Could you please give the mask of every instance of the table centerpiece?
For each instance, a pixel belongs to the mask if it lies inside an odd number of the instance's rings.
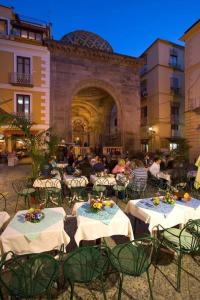
[[[25,216],[25,220],[30,222],[33,223],[38,223],[43,219],[44,219],[45,214],[44,214],[40,208],[31,208],[26,212]]]
[[[108,206],[112,208],[114,205],[115,204],[114,201],[107,198],[92,198],[92,200],[91,198],[89,202],[90,204],[90,208],[93,212],[97,212],[102,210],[105,209],[106,206]]]

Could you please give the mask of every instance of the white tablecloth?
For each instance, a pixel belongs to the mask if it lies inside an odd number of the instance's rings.
[[[59,249],[63,243],[65,246],[70,242],[70,238],[64,230],[64,226],[65,210],[61,207],[57,208],[50,208],[44,209],[45,217],[42,221],[40,222],[45,222],[49,225],[45,226],[41,226],[44,228],[38,233],[38,227],[41,223],[32,225],[35,226],[35,232],[32,232],[33,236],[36,235],[35,238],[31,239],[27,238],[27,235],[12,225],[12,220],[8,225],[5,230],[2,234],[0,238],[2,251],[4,253],[10,251],[12,251],[17,254],[40,253],[45,251],[49,251],[55,249]],[[27,211],[18,211],[14,218],[16,222],[20,222],[20,220]],[[29,225],[27,220],[24,224],[24,226]],[[51,210],[51,215],[50,213],[49,217],[47,211]],[[45,218],[50,218],[47,220]]]
[[[109,186],[112,185],[110,186],[116,185],[116,180],[114,176],[96,177],[98,176],[94,175],[91,175],[90,178],[90,182],[93,184],[102,185],[100,184]]]
[[[61,184],[59,180],[54,178],[50,178],[52,179],[36,179],[33,184],[33,187],[36,188],[40,188],[55,187],[61,189]]]
[[[10,219],[10,217],[8,213],[4,211],[1,211],[0,214],[0,228],[2,228],[2,227],[5,223],[6,222]]]
[[[157,225],[161,225],[165,228],[170,228],[177,225],[181,224],[185,224],[189,219],[199,219],[200,217],[200,206],[196,209],[189,207],[186,205],[179,205],[178,202],[173,206],[173,210],[170,213],[166,214],[161,213],[147,208],[139,207],[135,206],[137,205],[135,204],[143,199],[138,199],[136,200],[130,200],[127,204],[126,209],[125,207],[125,212],[128,213],[149,224],[149,230],[152,234],[153,230],[155,230]]]
[[[95,240],[99,238],[108,237],[115,235],[121,235],[128,236],[132,241],[134,237],[131,224],[129,218],[125,215],[121,209],[119,209],[113,217],[108,225],[105,224],[98,220],[93,219],[82,216],[77,216],[77,223],[78,227],[76,232],[75,235],[75,240],[77,244],[78,246],[80,242],[82,240]],[[77,209],[84,203],[76,203],[73,208],[72,213],[72,215],[77,215]]]
[[[88,182],[88,181],[87,177],[83,176],[79,177],[76,177],[72,175],[64,175],[64,181],[68,188],[75,187],[83,187],[87,186]]]

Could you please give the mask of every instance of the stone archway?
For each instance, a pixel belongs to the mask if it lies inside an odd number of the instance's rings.
[[[71,105],[71,118],[72,138],[72,142],[73,142],[82,146],[88,146],[95,147],[96,145],[105,146],[122,146],[122,134],[121,113],[119,106],[116,101],[105,88],[105,83],[102,89],[102,84],[97,86],[97,82],[92,81],[95,86],[90,82],[80,84],[73,94]],[[75,124],[79,124],[79,132],[75,128]]]

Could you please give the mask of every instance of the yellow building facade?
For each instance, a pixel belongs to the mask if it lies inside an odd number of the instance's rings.
[[[19,15],[15,14],[12,8],[0,6],[0,103],[1,113],[4,111],[9,113],[13,113],[28,118],[34,123],[33,132],[38,132],[49,128],[49,114],[50,80],[50,55],[46,46],[44,46],[44,40],[50,37],[50,27],[45,24],[36,23],[31,20],[23,20]],[[0,130],[1,137],[0,148],[9,152],[13,150],[14,144],[9,137],[20,138],[22,133],[18,129],[7,127],[1,127]]]
[[[141,56],[144,62],[141,72],[140,81],[141,91],[141,125],[140,129],[141,143],[141,150],[153,152],[157,151],[166,152],[175,149],[180,138],[184,137],[184,47],[162,39],[156,39],[145,51]]]
[[[185,42],[185,135],[191,147],[189,151],[190,162],[195,162],[200,154],[200,19],[188,29],[180,39]]]

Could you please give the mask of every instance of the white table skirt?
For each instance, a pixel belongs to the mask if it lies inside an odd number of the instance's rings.
[[[68,188],[75,187],[83,187],[87,186],[88,182],[88,181],[87,177],[83,176],[79,177],[76,177],[72,175],[64,175],[64,181]]]
[[[9,214],[5,211],[1,211],[0,214],[0,228],[2,228],[2,227],[10,218]]]
[[[165,228],[170,228],[177,225],[181,224],[182,225],[186,223],[189,219],[199,219],[200,217],[200,207],[196,209],[178,204],[178,203],[175,204],[173,209],[170,213],[165,215],[162,213],[151,210],[147,208],[139,207],[136,206],[136,203],[142,199],[138,199],[136,200],[130,200],[127,204],[127,205],[124,212],[129,213],[144,222],[149,224],[149,230],[151,234],[155,230],[157,225],[161,225]]]
[[[100,185],[102,182],[102,185],[106,185],[111,186],[116,185],[116,180],[114,176],[98,177],[95,175],[90,175],[90,182],[95,185],[96,184]]]
[[[84,203],[76,203],[73,208],[72,213],[72,215],[76,215],[77,217],[77,223],[78,227],[76,232],[75,235],[75,240],[78,246],[81,240],[95,240],[99,238],[108,237],[115,235],[121,235],[128,236],[132,241],[134,238],[132,227],[129,219],[123,212],[120,208],[113,217],[108,225],[107,225],[100,221],[82,216],[77,216],[77,209]]]
[[[36,179],[33,184],[33,187],[36,188],[44,188],[55,187],[61,189],[61,185],[60,180],[53,178],[49,178],[51,179]]]
[[[2,252],[5,253],[9,251],[13,251],[14,253],[19,255],[33,253],[40,253],[45,251],[49,251],[55,249],[59,249],[63,243],[65,246],[70,243],[70,238],[67,234],[64,229],[64,223],[63,221],[65,217],[65,210],[61,207],[56,208],[48,208],[48,210],[52,210],[59,213],[63,215],[63,219],[62,219],[42,230],[36,238],[29,240],[23,233],[12,227],[9,223],[5,230],[0,237]],[[14,218],[18,218],[19,215],[24,213],[27,211],[18,211]],[[39,224],[33,224],[36,226]]]

